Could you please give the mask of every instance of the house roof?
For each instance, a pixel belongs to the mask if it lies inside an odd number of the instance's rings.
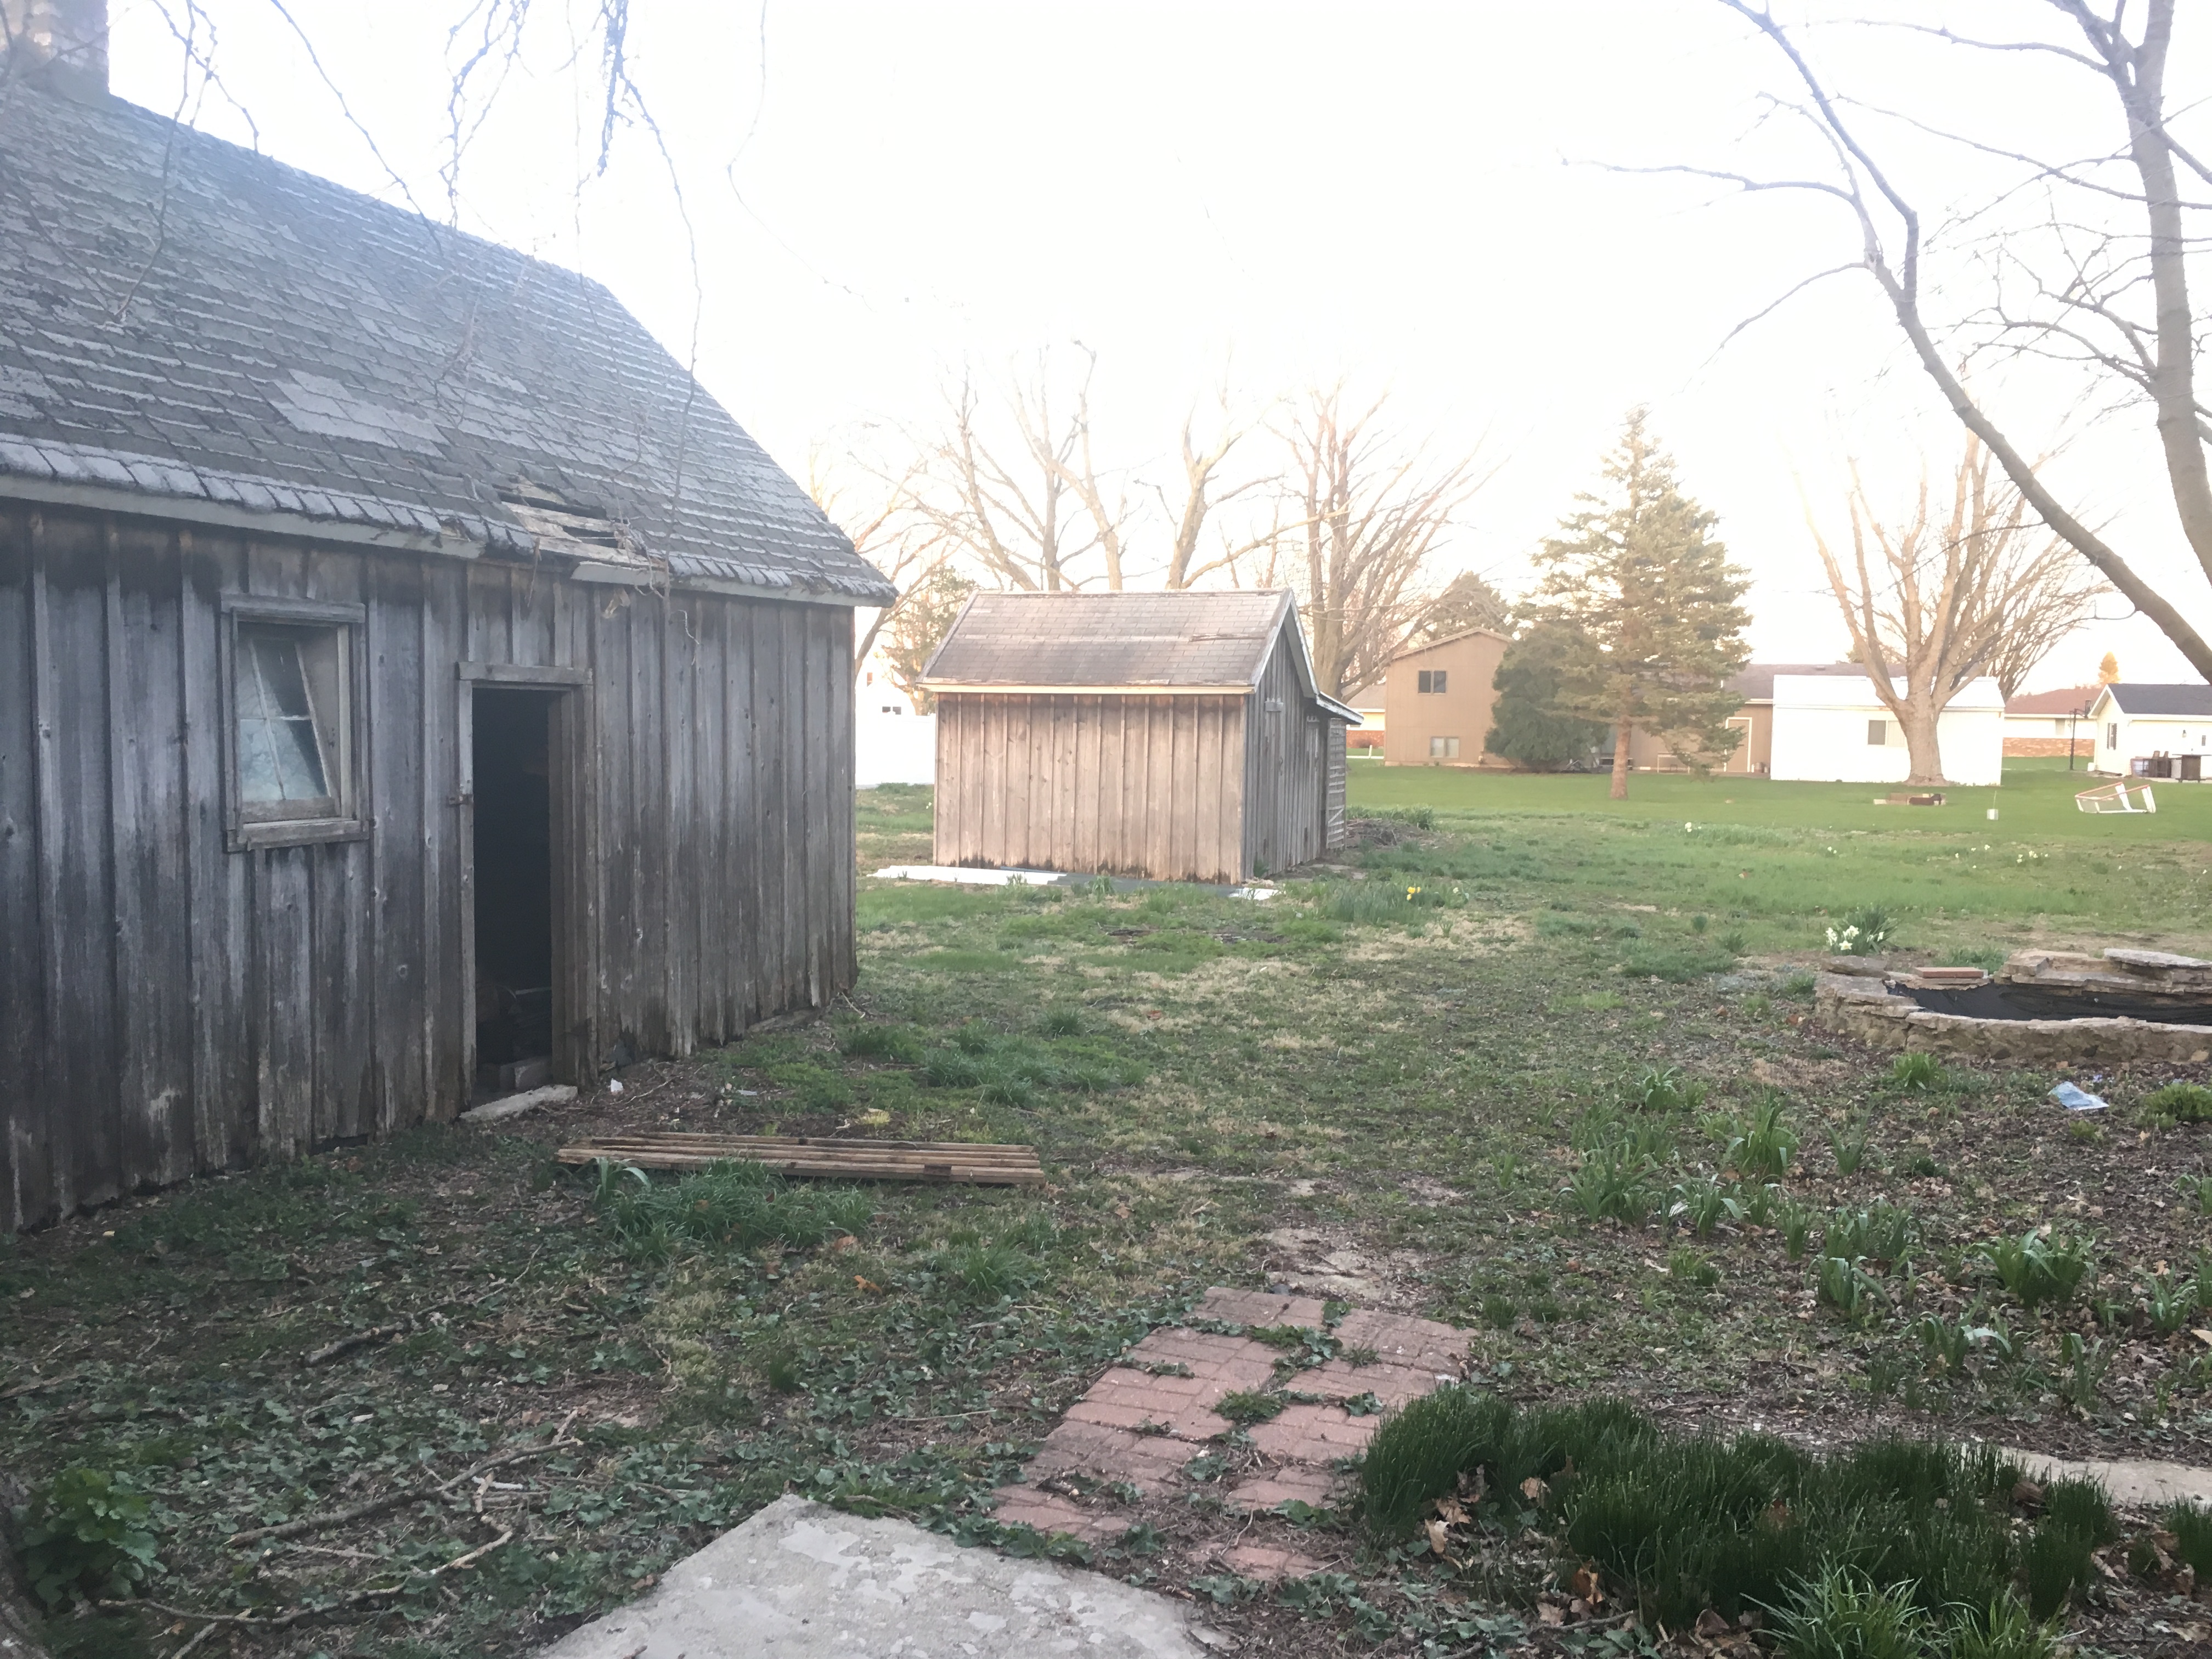
[[[2095,701],[2102,687],[2099,685],[2087,685],[2019,695],[2007,700],[2004,712],[2008,715],[2065,716],[2086,710]]]
[[[1768,664],[1751,663],[1727,682],[1729,688],[1738,692],[1747,702],[1771,702],[1774,696],[1773,683],[1777,675],[1826,677],[1866,678],[1866,670],[1860,665],[1848,662],[1813,665]]]
[[[1357,711],[1318,690],[1291,592],[1281,591],[1179,591],[1152,592],[981,592],[969,599],[927,666],[921,684],[931,691],[1086,692],[1107,694],[1247,693],[1256,687],[1279,634],[1287,626],[1303,690],[1340,717],[1358,722]]]
[[[1435,638],[1409,643],[1403,647],[1386,667],[1433,649],[1478,636],[1492,638],[1510,644],[1510,636],[1493,629],[1474,627]]]
[[[117,100],[78,101],[18,82],[0,100],[0,495],[495,556],[552,557],[608,580],[680,581],[848,603],[884,604],[894,592],[811,500],[605,288],[577,274],[440,225]]]
[[[2165,684],[2123,682],[2105,685],[2098,702],[2101,704],[2107,696],[2125,714],[2134,717],[2212,718],[2212,684]]]

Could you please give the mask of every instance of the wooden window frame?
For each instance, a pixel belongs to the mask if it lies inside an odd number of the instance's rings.
[[[1448,695],[1448,670],[1417,670],[1416,695]]]
[[[368,708],[365,605],[258,595],[227,594],[222,598],[217,644],[226,846],[230,852],[366,840],[369,825],[365,810]],[[247,816],[242,795],[238,755],[237,642],[240,623],[269,623],[289,627],[343,629],[343,680],[347,702],[337,724],[336,812],[308,817],[254,818]]]

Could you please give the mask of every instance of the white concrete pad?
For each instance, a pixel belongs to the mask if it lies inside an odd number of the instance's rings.
[[[541,1659],[1025,1659],[1064,1655],[1095,1659],[1200,1659],[1223,1638],[1192,1621],[1185,1605],[1093,1573],[1048,1563],[1017,1561],[982,1548],[963,1548],[904,1521],[858,1518],[787,1495],[667,1571],[650,1595],[574,1632],[541,1655]]]
[[[2212,1507],[2212,1469],[2156,1460],[2084,1461],[2063,1460],[2016,1448],[2002,1448],[2005,1455],[2016,1460],[2032,1477],[2039,1480],[2085,1475],[2102,1486],[2112,1504],[2130,1508],[2161,1508],[2179,1500]]]

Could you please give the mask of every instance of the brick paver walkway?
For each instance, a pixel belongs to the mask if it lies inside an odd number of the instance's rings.
[[[1243,1334],[1252,1328],[1324,1328],[1324,1304],[1316,1298],[1215,1287],[1192,1312],[1192,1324],[1237,1328],[1237,1333],[1176,1327],[1155,1329],[1098,1379],[1052,1431],[1027,1471],[1028,1483],[1000,1488],[997,1519],[1097,1542],[1117,1538],[1137,1516],[1114,1487],[1133,1488],[1138,1499],[1200,1488],[1186,1467],[1209,1451],[1245,1466],[1230,1476],[1223,1498],[1232,1514],[1266,1510],[1293,1499],[1323,1508],[1340,1497],[1346,1480],[1337,1463],[1362,1451],[1379,1420],[1374,1410],[1401,1404],[1462,1375],[1467,1334],[1438,1322],[1362,1310],[1348,1313],[1333,1329],[1336,1355],[1304,1369],[1290,1368],[1297,1354]],[[1306,1395],[1248,1430],[1250,1449],[1220,1443],[1237,1426],[1212,1408],[1238,1391]],[[1242,1543],[1223,1553],[1224,1565],[1246,1577],[1267,1579],[1301,1576],[1317,1566],[1292,1551]]]

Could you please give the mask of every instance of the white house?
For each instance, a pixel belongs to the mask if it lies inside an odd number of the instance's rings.
[[[1776,780],[1899,783],[1910,775],[1909,755],[1902,728],[1866,676],[1779,674],[1773,680],[1773,726],[1770,775]],[[1996,680],[1986,678],[1970,682],[1939,715],[1937,733],[1943,775],[1957,785],[1995,786],[2002,782],[2004,701]]]
[[[2212,686],[2203,684],[2159,684],[2124,682],[2103,686],[2090,710],[2087,723],[2095,741],[2090,769],[2102,773],[2128,775],[2133,761],[2160,756],[2201,756],[2212,750]]]

